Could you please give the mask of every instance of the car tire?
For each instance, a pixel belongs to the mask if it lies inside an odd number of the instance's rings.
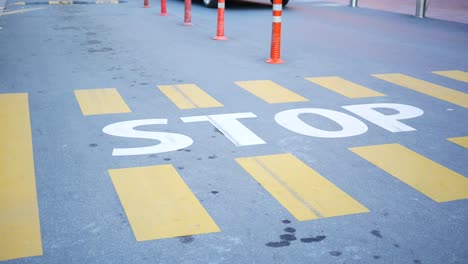
[[[218,1],[216,0],[203,0],[203,2],[204,6],[209,8],[213,8],[217,7],[217,5]]]
[[[288,4],[289,0],[282,0],[282,6],[284,7]],[[270,1],[273,5],[273,0],[271,0]],[[208,0],[204,0],[202,1],[206,1]]]

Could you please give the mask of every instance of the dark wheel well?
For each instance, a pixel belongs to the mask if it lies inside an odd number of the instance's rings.
[[[217,7],[218,0],[203,0],[203,2],[204,6],[209,8],[213,8]]]
[[[284,7],[288,4],[289,0],[282,0],[282,6]],[[273,0],[271,0],[270,1],[273,5]]]

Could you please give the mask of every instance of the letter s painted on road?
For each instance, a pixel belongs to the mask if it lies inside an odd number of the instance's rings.
[[[140,155],[161,153],[185,148],[193,144],[193,140],[189,137],[181,134],[165,132],[159,132],[139,131],[134,129],[137,127],[147,125],[152,125],[167,124],[167,119],[145,119],[141,120],[132,120],[111,124],[103,128],[104,133],[114,136],[130,138],[152,139],[160,141],[160,143],[152,146],[131,148],[114,148],[112,155],[115,156],[121,156]]]

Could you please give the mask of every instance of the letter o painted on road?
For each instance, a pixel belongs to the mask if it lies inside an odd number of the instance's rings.
[[[289,130],[299,134],[313,137],[328,138],[339,138],[355,136],[365,133],[368,129],[367,125],[355,117],[337,111],[315,108],[302,108],[298,109],[293,109],[280,112],[275,115],[275,121],[280,125]],[[301,120],[299,116],[302,114],[316,114],[327,118],[335,122],[343,128],[337,131],[331,131],[319,129],[308,124]]]

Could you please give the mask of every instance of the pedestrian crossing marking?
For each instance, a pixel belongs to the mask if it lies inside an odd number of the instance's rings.
[[[237,158],[236,161],[242,167],[290,212],[297,220],[301,221],[353,214],[369,212],[369,210],[325,178],[290,153],[274,155]]]
[[[82,112],[84,116],[93,115],[110,114],[123,113],[132,112],[120,95],[116,88],[102,88],[100,89],[78,90],[73,91],[80,106]]]
[[[34,163],[28,96],[26,92],[15,94],[0,94],[0,122],[2,126],[0,133],[0,251],[0,261],[26,257],[43,255],[41,236]]]
[[[171,164],[157,166],[138,167],[119,169],[113,169],[109,170],[112,181],[125,211],[137,241],[142,241],[199,234],[215,232],[221,231],[216,224]]]
[[[368,88],[336,76],[332,76],[328,77],[324,77],[304,78],[311,82],[333,91],[349,98],[360,98],[375,97],[384,96],[386,95]]]
[[[194,84],[180,84],[178,85],[162,85],[158,86],[161,92],[162,92],[180,109],[208,108],[223,107],[223,105],[200,88]]]
[[[453,171],[413,151],[399,144],[385,144],[383,145],[378,145],[350,148],[351,151],[358,155],[395,177],[437,202],[444,202],[464,199],[468,198],[468,182],[464,176]]]
[[[396,73],[394,74],[377,74],[371,75],[388,82],[393,83],[406,88],[446,101],[463,107],[468,109],[468,94],[449,88],[439,85],[422,80],[403,74]]]
[[[435,71],[432,73],[439,75],[449,78],[459,81],[468,83],[468,72],[461,71],[457,70],[453,70],[449,71]]]
[[[468,148],[468,136],[463,136],[465,137],[448,138],[447,140],[451,141],[452,142],[465,148]]]
[[[256,80],[252,81],[239,81],[234,83],[256,96],[270,104],[282,103],[299,102],[305,102],[309,100],[269,80]]]

